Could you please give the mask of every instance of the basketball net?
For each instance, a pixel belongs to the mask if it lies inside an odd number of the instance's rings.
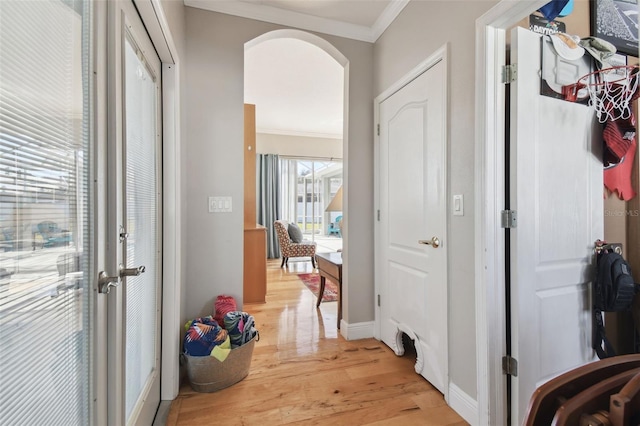
[[[632,104],[634,100],[638,98],[638,83],[639,77],[638,66],[617,66],[596,71],[586,75],[579,79],[576,85],[578,89],[584,88],[588,91],[589,97],[589,105],[594,108],[597,117],[600,123],[622,119],[629,119],[632,115]]]

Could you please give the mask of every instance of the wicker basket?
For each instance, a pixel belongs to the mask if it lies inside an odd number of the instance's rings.
[[[211,356],[196,356],[184,355],[188,377],[192,388],[198,392],[214,392],[230,386],[242,380],[248,375],[255,343],[258,337],[254,337],[252,340],[232,350],[223,362]]]

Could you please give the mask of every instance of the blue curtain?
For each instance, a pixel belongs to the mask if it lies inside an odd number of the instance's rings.
[[[281,217],[280,192],[280,169],[279,156],[274,154],[257,154],[256,164],[257,170],[256,172],[257,222],[266,227],[267,233],[267,257],[270,259],[281,257],[273,222]]]

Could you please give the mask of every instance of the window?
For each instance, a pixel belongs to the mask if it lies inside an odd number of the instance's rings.
[[[0,424],[47,424],[82,425],[90,423],[91,379],[91,336],[88,326],[91,312],[92,292],[89,286],[90,221],[89,192],[91,91],[88,67],[90,60],[90,2],[78,0],[44,0],[40,1],[0,1],[0,342],[0,375],[5,392],[0,392]]]
[[[340,213],[324,211],[342,183],[342,165],[341,161],[323,160],[315,160],[288,158],[281,158],[281,193],[283,197],[283,218],[296,223],[303,231],[305,238],[313,240],[316,236],[328,234],[330,225]]]

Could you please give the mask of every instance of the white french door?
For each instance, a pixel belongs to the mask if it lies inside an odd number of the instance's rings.
[[[94,392],[94,319],[95,305],[93,259],[94,235],[93,231],[92,186],[94,144],[91,129],[94,110],[92,102],[93,82],[90,70],[92,59],[91,36],[93,3],[86,1],[41,0],[37,1],[0,1],[0,425],[84,425],[92,423]]]
[[[53,0],[31,1],[0,0],[0,349],[0,425],[26,425],[151,424],[159,402],[161,237],[160,134],[160,62],[132,3]],[[97,271],[106,271],[100,284]]]
[[[111,110],[109,146],[108,152],[110,176],[108,180],[109,207],[107,231],[107,253],[109,274],[119,286],[111,287],[108,294],[108,376],[109,424],[152,424],[160,399],[161,227],[162,194],[161,187],[161,72],[160,61],[132,1],[111,2],[109,13],[112,74],[111,95],[115,109]]]

